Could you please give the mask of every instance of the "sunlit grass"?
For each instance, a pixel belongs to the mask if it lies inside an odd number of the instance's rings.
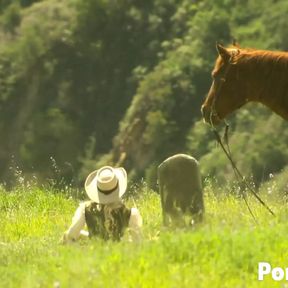
[[[105,242],[98,240],[87,240],[69,245],[60,244],[61,235],[69,225],[78,202],[66,194],[35,188],[30,188],[26,190],[22,187],[11,192],[0,191],[0,286],[7,287],[174,287],[279,287],[279,282],[272,281],[271,276],[267,276],[263,282],[257,282],[258,261],[267,261],[273,266],[288,267],[287,239],[288,217],[286,205],[265,199],[275,212],[277,217],[273,217],[254,199],[249,197],[249,203],[257,219],[257,223],[253,220],[243,200],[224,194],[220,197],[216,197],[211,187],[206,187],[205,192],[206,215],[203,224],[193,228],[163,229],[159,196],[145,187],[140,186],[137,197],[126,199],[127,206],[136,205],[141,211],[144,222],[142,243],[130,243],[125,240],[119,243]],[[280,284],[286,284],[282,280]]]

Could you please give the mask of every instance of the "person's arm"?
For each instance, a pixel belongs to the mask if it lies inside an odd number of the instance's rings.
[[[85,237],[89,236],[89,233],[81,229],[85,226],[85,203],[80,203],[72,219],[72,223],[68,230],[64,233],[63,238],[63,243],[67,243],[78,240],[80,236],[84,236]]]
[[[142,226],[143,222],[142,217],[138,209],[136,208],[131,208],[131,213],[129,221],[129,225],[130,239],[132,241],[140,241],[142,237]]]

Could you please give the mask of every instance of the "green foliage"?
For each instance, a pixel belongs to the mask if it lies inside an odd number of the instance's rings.
[[[27,7],[33,4],[34,3],[42,1],[43,0],[1,0],[0,5],[0,14],[7,11],[11,9],[14,10],[15,6]]]
[[[227,25],[227,19],[225,13],[222,19],[216,11],[206,14],[205,21],[203,18],[202,10],[195,14],[196,5],[191,8],[185,3],[180,9],[187,9],[191,14],[195,15],[193,20],[187,22],[183,29],[188,34],[184,34],[182,39],[178,37],[162,43],[163,50],[162,58],[157,66],[141,80],[135,96],[121,124],[119,133],[115,139],[114,145],[120,145],[124,139],[131,136],[127,131],[133,120],[138,118],[141,123],[137,133],[143,137],[141,143],[138,142],[138,137],[133,137],[135,141],[131,141],[122,149],[126,150],[129,158],[129,166],[140,174],[143,173],[143,168],[149,167],[149,162],[160,162],[173,153],[181,152],[185,151],[186,134],[195,120],[200,117],[200,104],[202,100],[199,96],[204,94],[209,82],[209,71],[205,65],[210,62],[215,53],[214,40],[212,45],[207,47],[207,33],[218,39],[229,39],[229,28]],[[144,152],[143,154],[133,152],[140,149]],[[213,30],[215,26],[215,21],[219,29]],[[181,19],[175,16],[178,22]]]
[[[238,167],[246,177],[252,178],[257,187],[261,182],[269,179],[269,175],[277,173],[287,165],[288,159],[288,152],[286,145],[288,138],[288,130],[286,129],[287,123],[277,115],[273,114],[265,108],[259,105],[251,104],[242,108],[236,113],[231,121],[229,143],[232,153],[232,157],[235,161]],[[187,146],[190,152],[199,155],[203,175],[209,175],[217,178],[220,183],[226,183],[235,179],[234,172],[230,163],[219,145],[216,145],[216,138],[212,137],[212,132],[209,133],[204,127],[200,128],[197,124],[189,133]],[[281,133],[275,133],[275,131],[281,131]]]
[[[265,195],[271,199],[277,199],[286,203],[288,198],[288,167],[286,166],[285,168],[281,170],[278,174],[273,174],[272,172],[269,176],[269,181],[264,182],[259,189],[262,194]]]
[[[20,22],[21,22],[20,7],[19,3],[16,2],[16,3],[11,4],[5,11],[5,12],[2,17],[2,24],[5,32],[8,32],[12,34],[15,33],[16,28],[19,26]]]
[[[215,144],[213,136],[201,122],[200,107],[210,85],[210,73],[216,56],[215,41],[230,45],[233,36],[239,41],[240,45],[261,48],[287,50],[287,24],[284,19],[288,8],[286,1],[217,1],[161,0],[140,2],[133,0],[113,2],[105,0],[2,1],[0,5],[0,105],[0,180],[13,184],[13,169],[19,166],[25,175],[36,174],[41,182],[51,178],[51,156],[68,182],[72,175],[75,182],[82,183],[88,172],[102,165],[123,165],[136,178],[146,176],[155,180],[155,167],[166,157],[179,152],[190,153],[201,160],[204,175],[219,178],[220,183],[232,179],[232,173],[228,163]],[[232,119],[231,145],[237,162],[248,177],[252,177],[257,185],[271,173],[276,173],[287,165],[287,154],[284,146],[287,140],[285,125],[262,109],[248,108]],[[267,130],[262,127],[267,118],[269,123]]]
[[[128,206],[137,205],[142,214],[144,222],[143,231],[143,239],[141,243],[131,243],[125,238],[119,243],[96,240],[85,240],[69,245],[61,245],[60,239],[70,223],[73,214],[78,204],[75,200],[54,191],[46,191],[32,187],[19,187],[9,193],[0,191],[0,273],[1,285],[8,287],[49,287],[53,286],[70,287],[209,287],[228,287],[245,286],[248,282],[250,287],[279,287],[279,282],[273,282],[270,276],[265,277],[263,283],[257,281],[258,261],[266,261],[275,267],[286,267],[287,251],[287,210],[283,204],[269,201],[276,213],[276,217],[268,218],[267,213],[261,206],[249,197],[247,197],[260,225],[255,224],[242,200],[231,196],[216,197],[210,187],[206,186],[205,204],[207,212],[204,223],[193,229],[168,230],[161,227],[161,214],[159,196],[143,187],[137,187],[137,199],[125,199]]]
[[[265,260],[276,266],[286,267],[287,195],[288,130],[287,123],[255,103],[244,107],[230,117],[230,144],[234,160],[247,179],[257,186],[260,194],[276,213],[276,217],[268,218],[266,211],[248,195],[248,201],[260,225],[255,224],[239,194],[240,188],[235,179],[231,166],[215,140],[212,131],[201,121],[200,106],[211,84],[210,73],[216,56],[215,41],[229,45],[234,37],[244,46],[266,49],[287,50],[287,1],[209,0],[194,1],[184,0],[110,1],[106,0],[18,1],[4,0],[0,4],[0,183],[19,185],[8,194],[0,185],[0,271],[1,285],[9,287],[80,287],[136,287],[234,287],[239,286],[260,287],[256,279],[258,262]],[[117,244],[98,241],[83,241],[70,246],[59,245],[59,240],[67,227],[78,203],[70,197],[76,194],[83,199],[83,191],[73,191],[70,187],[81,184],[89,172],[106,164],[124,166],[129,172],[130,189],[126,203],[134,207],[134,199],[144,218],[143,241],[139,246],[125,240]],[[133,180],[144,177],[148,184],[156,190],[156,173],[158,164],[167,157],[179,152],[188,153],[200,160],[205,190],[206,219],[204,223],[192,231],[188,229],[173,231],[163,229],[159,197],[145,186],[132,185]],[[51,185],[48,192],[34,186],[36,182]],[[262,287],[279,287],[270,279],[266,280]]]

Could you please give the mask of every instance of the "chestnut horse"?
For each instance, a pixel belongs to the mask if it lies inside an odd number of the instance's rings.
[[[213,126],[221,122],[227,115],[251,101],[260,102],[288,121],[288,53],[284,52],[275,52],[262,50],[248,49],[244,49],[236,47],[225,48],[217,43],[217,50],[219,55],[216,61],[212,74],[213,81],[209,92],[202,106],[201,110],[205,121]]]

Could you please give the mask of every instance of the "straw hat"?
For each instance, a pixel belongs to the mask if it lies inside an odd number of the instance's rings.
[[[126,192],[127,184],[127,174],[124,168],[120,167],[121,168],[114,168],[109,166],[105,166],[97,170],[96,170],[89,174],[85,182],[85,190],[88,196],[91,200],[101,204],[105,204],[119,201],[122,195]]]

